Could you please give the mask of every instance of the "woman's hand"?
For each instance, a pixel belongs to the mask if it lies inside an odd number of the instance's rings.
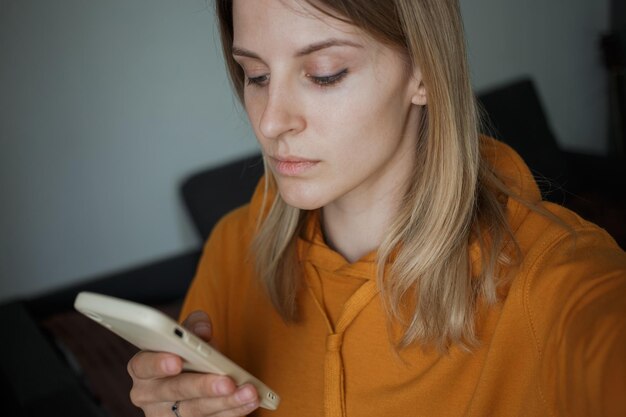
[[[182,372],[182,359],[176,354],[148,352],[143,351],[136,354],[129,362],[127,368],[134,384],[130,393],[132,403],[141,408],[147,417],[197,417],[201,416],[230,417],[247,415],[259,406],[259,399],[256,389],[249,383],[237,388],[230,377],[211,374]],[[212,332],[210,319],[205,312],[195,311],[189,315],[183,323],[185,327],[207,342],[211,339]]]

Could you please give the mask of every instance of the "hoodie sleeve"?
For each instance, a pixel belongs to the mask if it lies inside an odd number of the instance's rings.
[[[594,225],[579,219],[571,231],[564,230],[558,234],[547,234],[552,238],[539,243],[526,277],[524,303],[541,362],[541,376],[540,387],[549,406],[559,416],[626,416],[626,255],[605,232]]]

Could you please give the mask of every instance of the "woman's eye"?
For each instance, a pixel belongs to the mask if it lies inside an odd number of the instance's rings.
[[[259,86],[263,86],[267,84],[269,81],[269,76],[267,75],[260,75],[262,76],[252,77],[247,77],[247,85]]]
[[[319,86],[324,87],[329,87],[339,82],[347,75],[348,71],[346,68],[338,73],[326,76],[317,76],[309,74],[306,74],[306,77],[310,79],[314,83]],[[266,74],[261,76],[251,77],[246,77],[247,79],[246,85],[258,86],[266,86],[269,82],[270,76]]]
[[[316,84],[323,87],[328,87],[333,85],[339,82],[347,75],[348,71],[349,70],[345,69],[333,75],[325,76],[316,76],[309,74],[305,75],[309,78]]]

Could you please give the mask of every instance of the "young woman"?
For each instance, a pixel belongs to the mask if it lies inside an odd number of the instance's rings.
[[[226,216],[213,230],[181,314],[187,326],[275,390],[283,399],[277,412],[260,409],[256,391],[249,385],[236,387],[229,377],[181,372],[181,359],[171,354],[142,352],[132,359],[128,367],[134,383],[130,398],[149,416],[238,416],[247,414],[285,416],[575,416],[626,415],[626,256],[606,233],[559,206],[543,202],[529,171],[516,153],[501,143],[479,136],[478,116],[469,80],[458,0],[254,0],[216,1],[228,71],[263,151],[266,173],[250,203]]]

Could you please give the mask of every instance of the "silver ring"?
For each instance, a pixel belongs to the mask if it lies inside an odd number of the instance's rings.
[[[179,407],[180,401],[176,401],[171,407],[172,412],[173,412],[176,417],[181,417],[179,413]]]

